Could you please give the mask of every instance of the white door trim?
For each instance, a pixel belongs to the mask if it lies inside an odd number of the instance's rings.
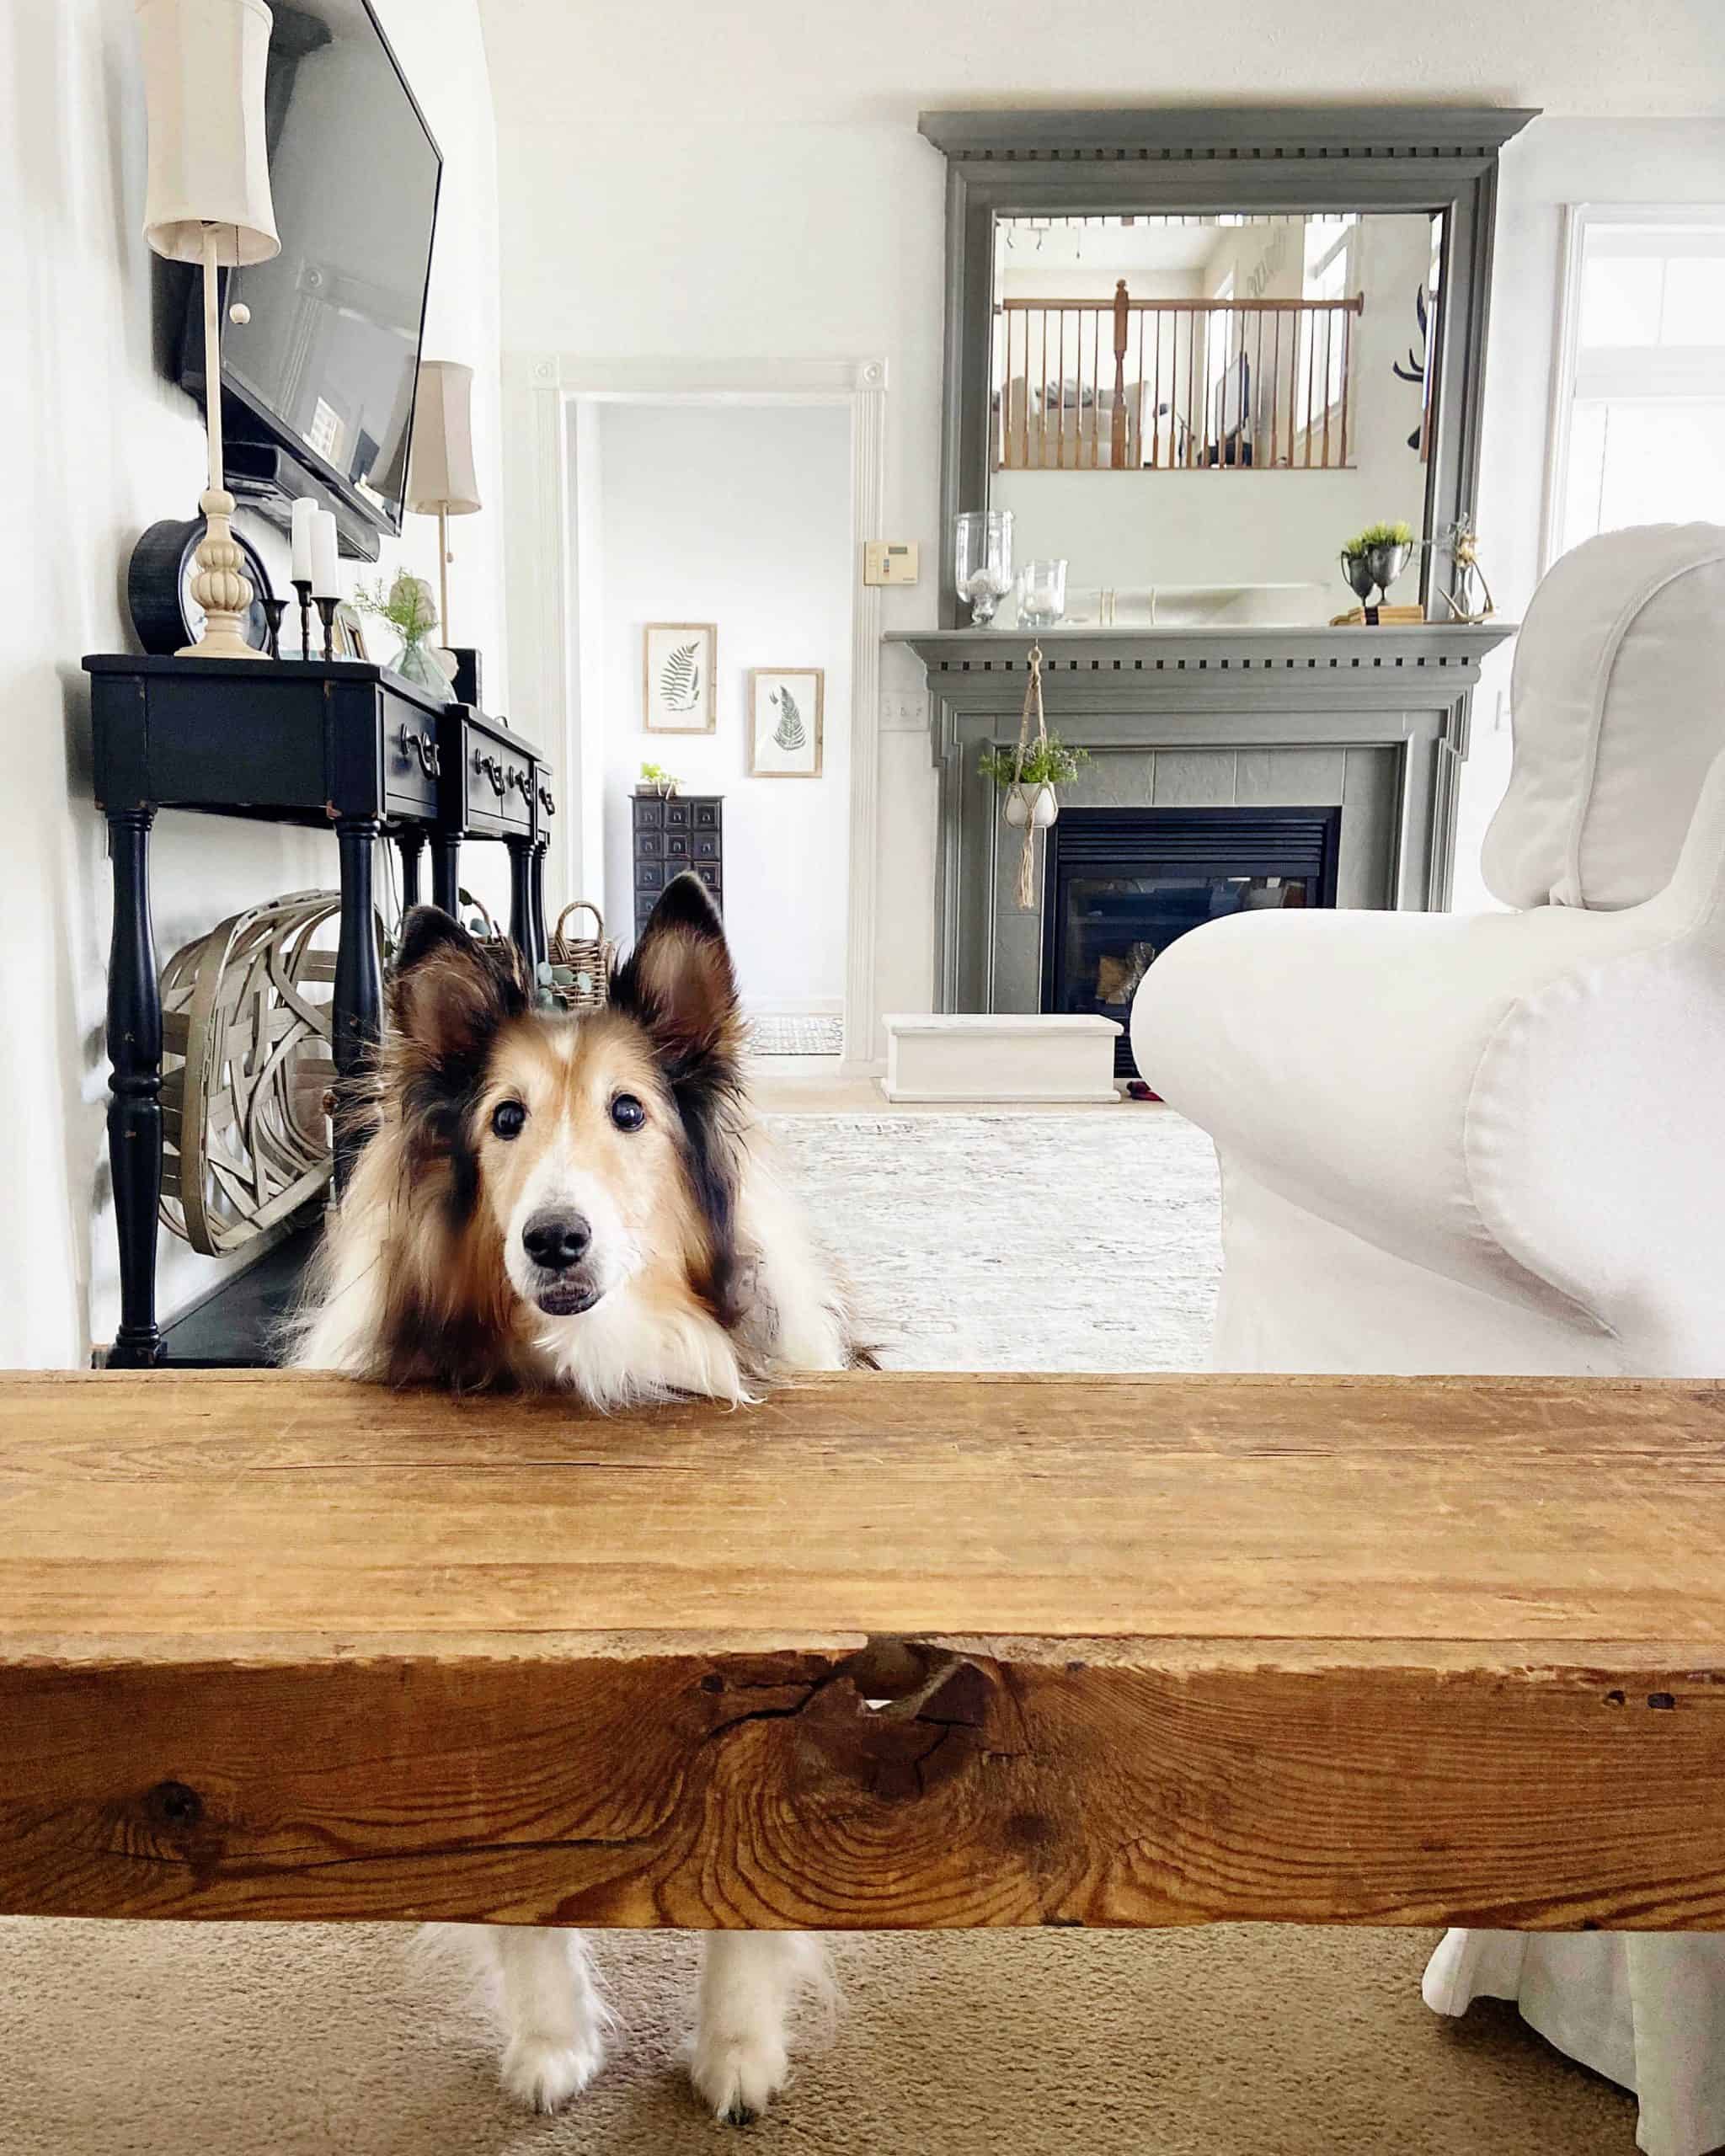
[[[852,1075],[879,1067],[870,1059],[878,1026],[875,978],[880,702],[880,590],[861,581],[864,543],[884,536],[886,360],[599,360],[571,354],[511,355],[505,362],[505,556],[510,677],[526,730],[546,744],[560,771],[563,819],[553,873],[561,899],[581,891],[586,874],[583,834],[590,804],[583,803],[574,726],[580,706],[575,666],[578,596],[572,536],[571,407],[583,403],[840,403],[850,409],[854,562],[852,612],[852,700],[843,1071]]]

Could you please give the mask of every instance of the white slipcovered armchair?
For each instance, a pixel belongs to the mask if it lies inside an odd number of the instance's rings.
[[[1259,911],[1218,921],[1180,939],[1150,969],[1135,1001],[1130,1034],[1139,1068],[1162,1097],[1212,1134],[1222,1170],[1226,1262],[1212,1363],[1220,1370],[1717,1376],[1725,1358],[1725,529],[1694,524],[1612,533],[1585,544],[1553,567],[1530,606],[1514,658],[1513,776],[1483,848],[1488,887],[1516,912],[1466,916],[1359,911]],[[1725,1940],[1658,1935],[1450,1933],[1427,1969],[1428,2003],[1456,2014],[1479,1993],[1516,1998],[1525,2019],[1565,2051],[1640,2095],[1640,2147],[1652,2156],[1701,2156],[1725,2143]]]

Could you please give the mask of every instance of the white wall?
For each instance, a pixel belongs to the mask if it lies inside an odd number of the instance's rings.
[[[12,1230],[0,1246],[0,1366],[77,1364],[112,1328],[118,1299],[104,1135],[106,1069],[102,1038],[109,905],[104,826],[92,803],[88,691],[80,655],[135,648],[124,606],[125,567],[136,536],[158,518],[194,515],[203,472],[203,430],[197,408],[158,371],[151,258],[142,237],[146,134],[131,0],[23,0],[0,11],[0,74],[10,105],[0,132],[0,275],[15,300],[10,334],[0,339],[0,404],[8,414],[7,605],[0,610],[0,734],[8,779],[0,864],[0,1182]],[[446,158],[427,351],[476,364],[476,456],[491,501],[498,498],[496,172],[487,66],[474,0],[380,0],[379,11]],[[336,880],[334,841],[212,819],[163,815],[154,841],[154,922],[162,957],[240,906],[278,892]],[[500,525],[494,515],[457,526],[462,627],[501,675]],[[161,1301],[169,1310],[214,1277],[212,1265],[164,1239]],[[404,541],[385,553],[435,576],[435,526],[411,518]],[[274,566],[284,567],[275,536],[252,523]]]
[[[630,796],[645,760],[674,772],[687,792],[724,796],[724,912],[746,1006],[757,1012],[837,1012],[844,990],[849,772],[852,539],[850,413],[837,406],[726,406],[658,403],[598,406],[599,505],[595,517],[585,506],[591,475],[576,462],[585,582],[597,570],[601,596],[596,627],[603,656],[605,906],[611,934],[633,937]],[[748,670],[793,664],[824,668],[823,776],[808,782],[748,776]],[[716,728],[713,734],[648,734],[642,727],[643,627],[650,620],[717,623]]]
[[[889,0],[864,10],[821,9],[818,35],[801,0],[759,0],[747,9],[669,0],[651,9],[569,9],[562,0],[481,0],[501,124],[505,350],[610,357],[887,356],[890,371],[886,529],[923,545],[921,589],[884,595],[886,627],[926,625],[935,619],[944,160],[914,132],[918,109],[947,105],[1156,103],[1252,100],[1441,100],[1539,105],[1560,115],[1680,115],[1725,109],[1725,9],[1687,0],[1454,1],[1435,35],[1429,9],[1408,6],[1383,14],[1364,38],[1324,0],[1218,0],[1201,11],[1162,0],[1088,0],[1079,34],[1049,40],[1047,10],[1016,0],[983,12]],[[932,976],[933,784],[924,736],[903,720],[921,694],[920,669],[891,652],[884,677],[878,988],[884,1009],[927,1007]],[[1505,172],[1506,248],[1488,393],[1487,450],[1540,433],[1542,389],[1511,355],[1519,340],[1544,340],[1551,287],[1535,248],[1516,244],[1520,152],[1512,151]],[[1701,131],[1667,138],[1692,190],[1718,183],[1719,157]],[[1537,519],[1537,506],[1493,494],[1481,512],[1494,568],[1512,519]],[[1578,169],[1579,192],[1599,183]]]

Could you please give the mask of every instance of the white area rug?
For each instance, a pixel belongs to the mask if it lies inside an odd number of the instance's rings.
[[[842,1051],[842,1020],[836,1016],[761,1016],[750,1021],[750,1047],[753,1054],[764,1056],[839,1056]]]
[[[766,1118],[785,1179],[804,1200],[820,1239],[850,1274],[864,1326],[889,1368],[1120,1372],[1199,1369],[1205,1364],[1220,1262],[1218,1175],[1209,1139],[1170,1110],[1147,1104],[1114,1113],[835,1115],[786,1114]]]

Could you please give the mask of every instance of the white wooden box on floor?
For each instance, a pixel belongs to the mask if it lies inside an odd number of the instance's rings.
[[[1119,1098],[1114,1075],[1115,1040],[1123,1028],[1099,1016],[1039,1014],[918,1014],[887,1015],[887,1070],[882,1084],[886,1098],[892,1102],[1108,1102]]]

